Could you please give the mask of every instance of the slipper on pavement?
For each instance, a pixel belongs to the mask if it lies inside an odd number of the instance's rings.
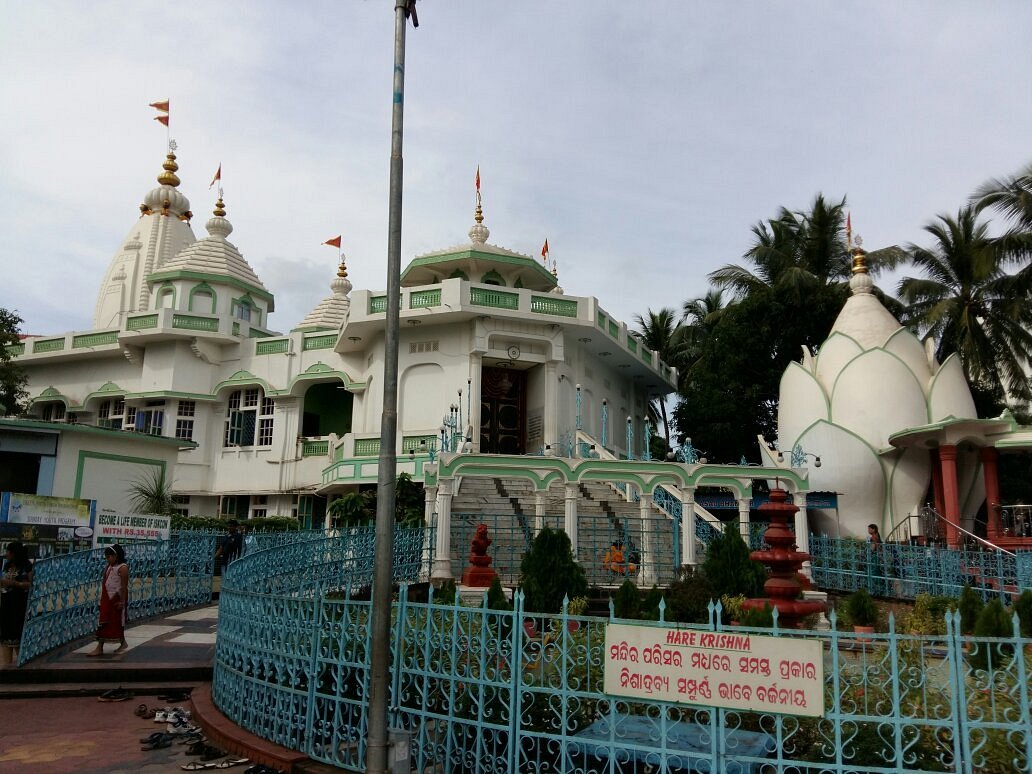
[[[171,746],[173,739],[172,735],[162,734],[161,736],[147,744],[143,745],[141,749],[147,751],[166,748]]]
[[[246,764],[250,762],[248,758],[240,758],[236,759],[230,758],[216,764],[215,768],[222,769],[227,769]]]
[[[152,742],[156,739],[164,735],[165,732],[157,731],[149,735],[140,739],[140,744],[147,744]]]
[[[125,701],[132,697],[131,693],[120,688],[107,691],[98,696],[98,701],[105,702],[112,702]]]
[[[201,761],[213,761],[219,758],[225,757],[227,753],[219,748],[212,746],[208,746],[201,754]]]
[[[181,770],[192,771],[211,769],[217,768],[216,763],[204,763],[197,761],[181,765]]]

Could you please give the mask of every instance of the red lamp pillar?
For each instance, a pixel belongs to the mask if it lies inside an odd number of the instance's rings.
[[[960,516],[959,493],[956,464],[957,456],[957,447],[953,445],[944,445],[939,447],[939,453],[944,501],[944,515],[948,521],[946,525],[947,542],[950,547],[957,547],[960,543],[960,533],[955,525],[960,524]]]
[[[945,504],[943,488],[942,464],[938,448],[931,451],[932,461],[932,470],[933,502],[934,507],[937,513],[944,514],[945,510]]]
[[[998,475],[998,451],[993,447],[983,447],[980,451],[980,458],[983,465],[983,472],[986,497],[987,525],[987,535],[991,541],[1000,536],[1000,497]]]

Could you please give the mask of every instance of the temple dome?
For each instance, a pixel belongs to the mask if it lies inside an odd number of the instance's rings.
[[[337,274],[330,283],[331,295],[323,299],[312,309],[295,329],[339,329],[347,319],[350,309],[350,299],[348,295],[353,287],[348,277],[343,256]]]
[[[160,279],[171,273],[184,272],[193,272],[214,275],[220,275],[260,290],[269,292],[235,245],[226,238],[233,230],[232,224],[225,217],[224,205],[221,199],[217,203],[213,217],[206,224],[209,235],[189,245],[161,267],[160,276],[150,279]],[[270,301],[269,311],[274,310]]]

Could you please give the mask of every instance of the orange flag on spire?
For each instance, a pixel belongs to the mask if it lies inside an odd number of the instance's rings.
[[[216,183],[221,181],[221,163],[220,163],[211,183],[209,187],[209,191]]]
[[[846,228],[847,242],[851,247],[852,241],[851,215],[852,213],[847,213]]]
[[[148,104],[149,106],[154,108],[160,111],[167,113],[169,112],[170,102],[169,100],[167,100]]]
[[[547,267],[547,259],[549,252],[549,247],[547,238],[546,238],[543,246],[541,252],[542,257]]]
[[[169,124],[169,115],[162,115],[154,117],[154,120],[158,121],[168,128]]]
[[[342,235],[339,235],[324,242],[323,245],[331,246],[340,249],[342,240]]]
[[[480,177],[479,164],[476,171],[475,183],[476,191],[478,192],[480,191],[481,183]]]

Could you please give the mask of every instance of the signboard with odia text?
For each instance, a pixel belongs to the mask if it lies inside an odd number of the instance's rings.
[[[824,712],[823,654],[820,640],[791,637],[773,637],[728,631],[720,632],[650,626],[608,624],[606,628],[604,690],[610,695],[761,712],[820,717]]]

